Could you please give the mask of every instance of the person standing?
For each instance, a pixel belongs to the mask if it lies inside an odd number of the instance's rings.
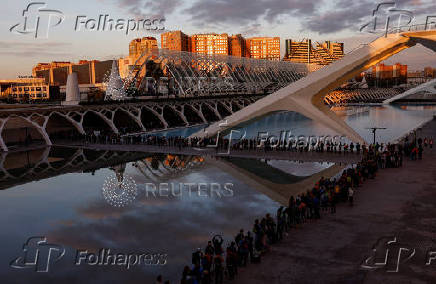
[[[190,266],[185,266],[183,271],[182,278],[180,283],[183,284],[192,284],[191,271],[189,267]]]
[[[350,186],[348,190],[348,197],[350,206],[353,206],[354,192],[353,188]]]
[[[215,276],[215,284],[222,284],[223,282],[223,259],[220,254],[217,254],[214,258]]]

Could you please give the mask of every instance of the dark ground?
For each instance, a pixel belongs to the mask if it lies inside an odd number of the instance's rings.
[[[356,190],[354,207],[343,204],[339,206],[336,215],[324,214],[322,219],[314,223],[307,223],[297,230],[292,229],[282,242],[271,247],[271,251],[264,255],[261,264],[251,264],[246,268],[241,268],[234,283],[409,283],[436,283],[436,150],[434,146],[432,150],[426,147],[423,160],[411,161],[406,157],[402,168],[380,170],[376,179],[366,181],[363,186]],[[421,137],[436,137],[436,119],[423,127]],[[382,262],[388,248],[389,250],[387,265],[374,265],[373,258],[368,260],[367,265],[375,269],[361,268],[365,260],[376,254],[377,262]],[[431,251],[434,251],[434,259],[430,265],[426,265]],[[396,237],[396,242],[388,246],[385,242]],[[372,249],[378,242],[377,250],[374,254]],[[397,262],[399,272],[388,272],[397,270]],[[400,262],[398,258],[401,248]]]

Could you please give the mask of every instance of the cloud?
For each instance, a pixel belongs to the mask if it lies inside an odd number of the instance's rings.
[[[369,0],[357,1],[339,0],[334,3],[329,10],[322,12],[315,13],[310,17],[304,20],[302,26],[304,30],[326,34],[336,33],[345,30],[351,30],[358,31],[363,24],[371,20],[373,11],[377,6],[373,1]],[[428,14],[432,12],[436,12],[436,8],[432,2],[434,0],[396,0],[397,8],[411,11],[416,17]]]
[[[0,55],[20,57],[33,57],[56,56],[63,57],[72,55],[73,53],[65,51],[71,47],[71,43],[59,42],[39,42],[31,41],[33,42],[17,41],[0,41]]]
[[[274,28],[274,24],[286,24],[292,18],[298,20],[301,24],[301,31],[317,32],[321,34],[329,34],[347,30],[359,31],[360,26],[371,19],[372,11],[376,8],[378,3],[371,0],[352,1],[344,0],[325,1],[321,0],[253,0],[248,2],[244,0],[193,0],[193,2],[186,0],[115,0],[117,5],[133,15],[138,16],[144,13],[150,13],[167,16],[177,11],[177,15],[187,19],[187,23],[199,28],[232,29],[237,25],[240,31],[247,31],[247,34],[257,34],[262,31],[261,22],[264,28]],[[427,14],[431,12],[436,12],[436,7],[433,0],[396,0],[398,8],[412,11],[417,16]]]
[[[245,36],[249,36],[256,35],[260,34],[262,25],[258,23],[250,25],[249,25],[241,29],[241,34],[243,34]]]
[[[228,198],[202,198],[198,197],[175,199],[142,200],[137,200],[130,206],[122,208],[115,208],[99,200],[82,205],[75,211],[78,213],[73,222],[65,220],[63,225],[59,224],[46,233],[47,237],[54,243],[62,244],[67,247],[85,249],[95,252],[102,248],[109,248],[113,251],[134,252],[140,253],[144,252],[163,253],[168,254],[168,264],[163,269],[162,274],[176,282],[184,265],[189,264],[192,251],[199,247],[204,248],[213,235],[220,234],[227,240],[231,240],[240,228],[251,230],[252,221],[256,218],[264,216],[267,212],[276,209],[277,204],[239,181],[234,180],[235,196]],[[217,168],[206,166],[193,173],[201,178],[224,180],[232,178],[228,174],[217,170]],[[144,271],[141,277],[143,282],[150,283],[153,275],[160,274],[155,271],[148,272]],[[131,283],[136,283],[140,280],[136,279]]]
[[[249,2],[245,0],[223,0],[219,1],[213,0],[198,0],[188,8],[184,10],[191,18],[190,20],[197,26],[205,23],[212,24],[240,24],[245,25],[256,22],[262,19],[270,23],[274,23],[278,21],[281,16],[304,16],[314,13],[318,5],[321,5],[322,1],[316,0],[307,0],[303,1],[295,0],[253,0]]]
[[[145,14],[158,16],[164,16],[168,15],[172,13],[183,3],[182,0],[118,0],[118,6],[122,8],[128,12],[128,13],[137,17],[143,16]]]

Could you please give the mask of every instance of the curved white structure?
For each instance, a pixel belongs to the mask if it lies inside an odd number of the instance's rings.
[[[408,97],[409,96],[417,95],[419,93],[426,93],[422,96],[432,95],[432,96],[436,95],[436,79],[434,79],[430,81],[422,84],[416,87],[396,96],[386,100],[382,103],[387,104],[389,104],[396,101],[397,100]]]
[[[348,54],[341,59],[273,93],[259,100],[255,103],[227,117],[222,121],[213,124],[204,130],[192,135],[192,137],[209,137],[245,122],[259,118],[272,112],[285,110],[298,112],[313,120],[322,124],[356,142],[365,143],[364,139],[350,127],[324,104],[325,95],[337,88],[347,81],[376,64],[407,48],[411,47],[419,43],[431,49],[436,51],[436,30],[427,31],[407,32],[397,34],[391,34],[386,37],[382,37]]]
[[[128,122],[132,129],[133,133],[154,129],[161,130],[183,126],[187,127],[219,120],[255,102],[260,96],[242,96],[233,98],[225,97],[206,99],[188,99],[180,102],[166,101],[155,102],[149,101],[134,103],[96,105],[58,106],[42,106],[19,109],[0,109],[0,151],[8,151],[5,138],[6,132],[11,129],[23,128],[23,124],[36,130],[44,140],[47,145],[52,145],[50,137],[50,125],[62,119],[62,125],[76,130],[81,134],[85,134],[85,124],[100,121],[108,131],[118,134],[125,124],[120,122]],[[179,117],[174,122],[167,117]],[[154,122],[154,128],[149,123]],[[91,120],[90,115],[94,117]]]

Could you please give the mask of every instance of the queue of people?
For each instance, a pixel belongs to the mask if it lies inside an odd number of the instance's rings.
[[[225,251],[222,246],[224,242],[222,236],[214,236],[204,249],[198,248],[192,255],[192,264],[184,267],[180,284],[220,284],[226,279],[231,281],[237,276],[239,268],[251,264],[260,262],[263,255],[269,251],[270,247],[280,241],[293,230],[303,227],[305,223],[314,223],[327,214],[336,214],[336,207],[338,203],[343,203],[353,207],[355,194],[366,180],[375,178],[379,169],[402,167],[403,156],[407,156],[409,150],[419,146],[423,140],[418,139],[416,145],[405,140],[403,144],[380,144],[370,145],[364,153],[361,162],[344,170],[340,175],[329,179],[323,177],[309,190],[296,196],[291,196],[287,207],[282,206],[278,208],[275,217],[270,214],[255,220],[251,231],[246,232],[242,228],[238,233],[228,244]],[[428,148],[431,143],[427,140]]]
[[[209,148],[213,147],[217,150],[248,151],[266,151],[317,152],[324,152],[344,154],[351,153],[364,154],[368,153],[369,149],[367,145],[363,145],[359,143],[337,141],[330,139],[322,139],[314,140],[310,138],[297,140],[282,141],[260,138],[243,139],[211,138],[207,138],[172,136],[168,137],[152,134],[123,135],[123,133],[130,133],[132,129],[124,128],[120,129],[120,134],[115,134],[110,131],[87,128],[83,135],[73,131],[63,131],[51,134],[52,140],[61,139],[67,139],[74,142],[81,141],[88,144],[111,144],[134,145],[143,145],[163,147],[187,148]],[[399,147],[398,152],[403,152],[412,159],[420,159],[424,148],[432,148],[434,141],[432,137],[419,138],[409,142],[407,136],[403,144],[394,144]],[[389,147],[394,146],[390,144],[376,143],[374,146],[376,152],[381,152],[382,158],[379,165],[381,167],[390,167],[399,163],[400,156],[396,156],[395,154],[387,156],[388,153],[395,153]]]
[[[330,140],[326,140],[312,141],[306,140],[282,142],[273,142],[269,140],[264,140],[260,138],[244,139],[239,140],[235,139],[231,140],[226,138],[201,138],[195,137],[189,138],[178,136],[165,137],[154,134],[150,134],[126,135],[116,134],[106,131],[97,131],[90,129],[84,135],[63,133],[54,133],[53,138],[56,139],[59,137],[66,138],[72,141],[82,141],[87,144],[142,145],[163,147],[186,148],[213,148],[224,151],[229,149],[233,151],[278,151],[307,152],[311,151],[316,152],[343,153],[343,154],[352,153],[364,153],[368,151],[367,146],[356,143],[334,142]]]

